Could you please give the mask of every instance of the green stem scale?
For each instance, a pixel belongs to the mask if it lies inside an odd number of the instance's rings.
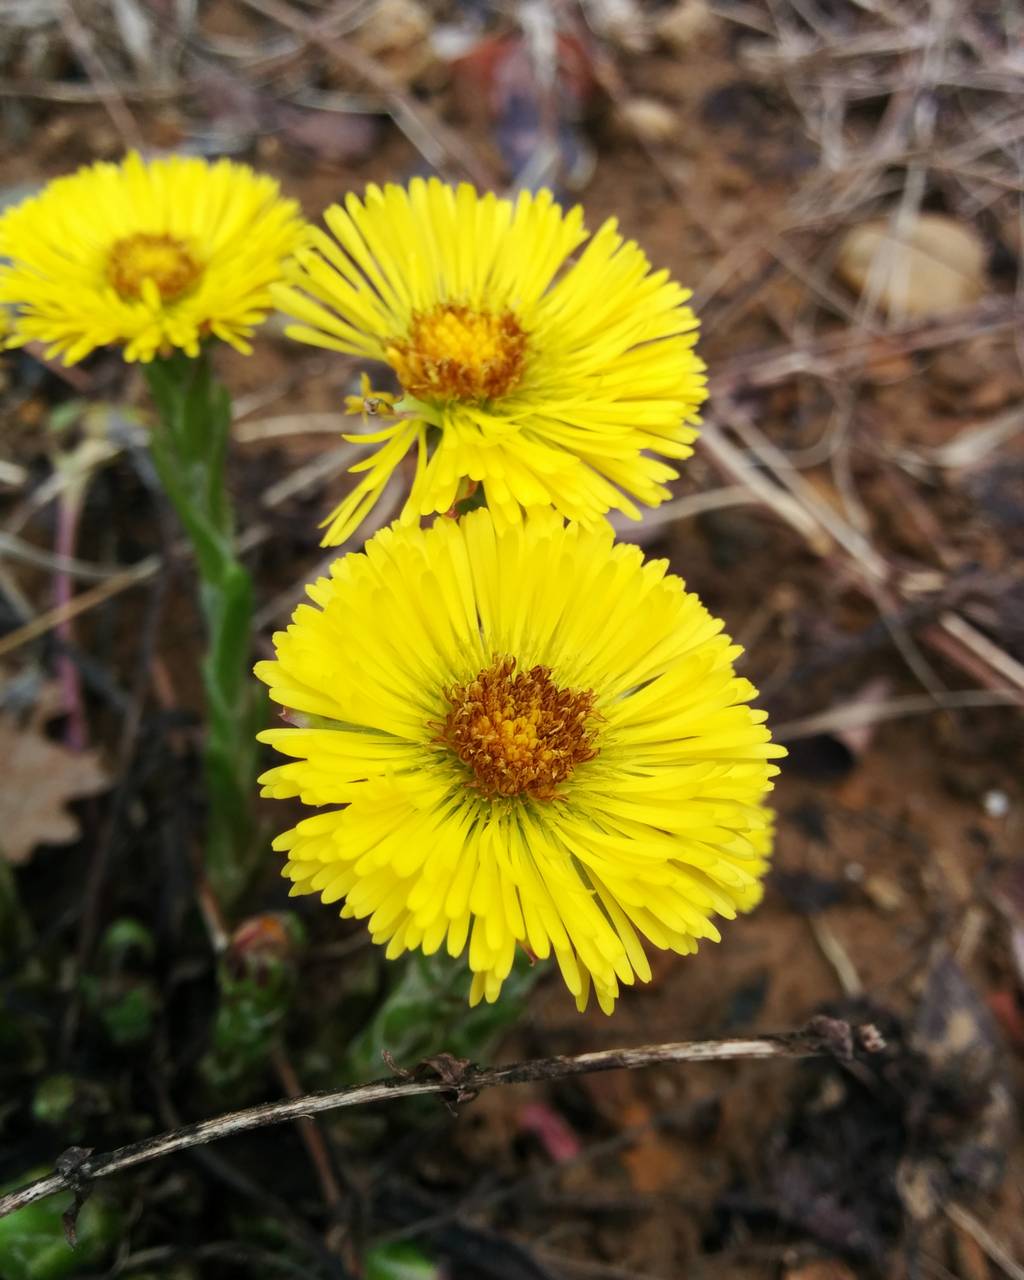
[[[228,391],[213,376],[207,351],[192,359],[181,354],[156,359],[144,368],[159,417],[149,447],[161,482],[192,545],[198,570],[200,603],[208,636],[202,672],[207,708],[205,766],[208,812],[205,868],[219,901],[226,904],[235,900],[244,886],[255,853],[251,798],[254,782],[258,704],[249,675],[252,607],[252,578],[235,553],[233,517],[223,478],[230,433],[231,407]]]

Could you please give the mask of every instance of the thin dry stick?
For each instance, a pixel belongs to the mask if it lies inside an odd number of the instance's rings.
[[[933,465],[953,469],[967,469],[975,467],[990,453],[1024,430],[1024,410],[1019,403],[1015,403],[1007,410],[982,423],[961,428],[955,438],[945,445],[929,450],[919,450],[920,456]]]
[[[383,66],[346,41],[328,34],[323,24],[309,21],[298,9],[282,0],[244,0],[245,5],[298,35],[307,43],[318,48],[377,90],[386,100],[395,124],[434,167],[440,170],[455,167],[478,186],[487,187],[493,184],[485,165],[466,143],[425,105],[414,101]]]
[[[998,688],[1004,683],[1009,683],[1018,690],[1024,691],[1024,667],[1007,653],[955,612],[947,610],[937,621],[936,628],[996,673],[996,680],[984,682],[990,687]]]
[[[341,412],[288,414],[238,423],[233,427],[232,438],[240,443],[251,443],[284,437],[322,434],[329,434],[339,438],[348,427]]]
[[[80,105],[87,105],[104,102],[104,94],[92,85],[63,81],[44,81],[37,79],[19,80],[0,83],[0,99],[35,99]],[[158,102],[169,101],[184,94],[189,86],[181,84],[170,86],[145,85],[135,82],[117,81],[111,78],[107,85],[108,90],[124,102],[129,99],[147,102]]]
[[[719,402],[719,416],[733,429],[743,442],[816,524],[822,528],[847,554],[869,580],[886,581],[889,573],[885,560],[862,534],[845,520],[817,495],[811,484],[794,468],[784,452],[765,436],[737,405],[722,397]]]
[[[149,556],[122,572],[76,595],[66,604],[52,609],[11,632],[0,640],[0,656],[6,655],[32,640],[45,634],[63,622],[76,617],[127,589],[144,581],[155,574],[161,566],[161,557]]]
[[[149,579],[163,567],[163,557],[154,554],[146,557],[119,573],[74,596],[66,605],[58,606],[38,616],[0,639],[0,658],[47,633],[66,620],[75,618],[124,591]],[[270,535],[270,527],[256,523],[236,540],[239,551],[247,551],[267,540]],[[173,549],[176,554],[184,550],[185,542],[178,542]]]
[[[753,1038],[672,1043],[600,1051],[574,1056],[531,1060],[501,1067],[481,1068],[443,1054],[413,1072],[404,1072],[392,1079],[263,1104],[185,1126],[93,1158],[88,1150],[72,1148],[56,1161],[56,1171],[0,1198],[0,1218],[54,1193],[69,1189],[84,1192],[90,1182],[161,1157],[251,1130],[325,1112],[397,1098],[435,1094],[465,1102],[487,1087],[551,1080],[618,1069],[635,1069],[663,1063],[721,1061],[741,1059],[790,1059],[837,1055],[849,1057],[855,1042],[868,1052],[885,1047],[875,1027],[867,1025],[852,1030],[846,1022],[816,1017],[801,1031]]]
[[[800,374],[840,379],[858,371],[878,349],[878,337],[870,332],[844,331],[830,334],[816,342],[794,349],[791,344],[736,357],[725,361],[715,370],[714,396],[776,385]],[[1016,300],[989,300],[951,320],[932,321],[885,334],[885,351],[890,355],[910,354],[953,344],[975,336],[1018,327],[1021,322],[1021,306]]]
[[[97,96],[103,104],[125,148],[142,148],[142,138],[133,116],[95,48],[92,36],[87,26],[83,23],[70,0],[65,0],[61,21],[64,30],[94,84]]]
[[[743,451],[728,440],[717,423],[705,414],[701,435],[701,446],[724,477],[747,489],[757,501],[772,510],[803,537],[817,555],[824,557],[832,550],[832,540],[814,517],[790,494],[781,488],[750,463]]]
[[[667,524],[673,524],[709,512],[737,506],[758,504],[758,496],[752,493],[748,484],[744,483],[681,496],[671,500],[644,514],[642,525],[619,515],[612,516],[611,523],[621,541],[644,541],[652,536],[653,531]]]
[[[837,733],[873,725],[888,720],[943,711],[1020,705],[1020,696],[1014,690],[970,690],[945,692],[937,696],[925,695],[910,695],[877,701],[856,701],[832,707],[817,713],[773,727],[773,736],[780,741],[786,742],[827,733]]]
[[[962,1205],[953,1203],[946,1206],[945,1212],[954,1224],[971,1236],[978,1244],[989,1258],[1012,1280],[1024,1280],[1024,1267],[1017,1263],[1005,1245],[991,1233],[979,1219]]]

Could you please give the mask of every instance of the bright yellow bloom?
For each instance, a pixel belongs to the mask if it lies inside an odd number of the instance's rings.
[[[305,229],[296,202],[281,197],[278,182],[241,164],[180,156],[146,161],[133,152],[121,164],[98,163],[56,180],[0,217],[0,256],[11,260],[0,268],[0,302],[15,306],[13,346],[37,340],[48,345],[47,356],[61,356],[69,366],[103,345],[123,345],[125,359],[146,361],[176,347],[195,357],[202,339],[211,334],[248,354],[248,338],[272,306],[270,286],[281,279],[284,265]]]
[[[501,529],[485,508],[460,520],[385,529],[311,585],[288,630],[275,636],[277,658],[255,668],[298,727],[270,729],[260,738],[294,760],[263,774],[264,795],[328,807],[277,839],[295,893],[319,893],[325,903],[343,902],[342,917],[368,918],[372,936],[393,958],[410,949],[468,954],[473,1002],[496,999],[519,946],[542,960],[553,954],[581,1010],[592,984],[602,1009],[611,1012],[620,984],[651,978],[641,939],[682,954],[695,951],[699,938],[719,939],[712,916],[730,917],[757,904],[770,851],[772,817],[764,802],[782,749],[771,743],[764,714],[746,705],[756,690],[732,668],[740,650],[662,560],[646,563],[636,546],[614,544],[606,524],[587,529],[545,512]]]
[[[482,483],[488,505],[501,525],[516,522],[522,510],[550,505],[571,519],[591,524],[612,508],[641,518],[633,499],[654,506],[664,499],[676,470],[654,456],[687,458],[705,391],[704,365],[693,350],[698,322],[686,303],[689,293],[651,265],[636,243],[624,240],[611,218],[589,239],[579,206],[564,213],[548,191],[521,193],[515,202],[418,178],[407,187],[369,185],[363,200],[351,195],[323,215],[330,235],[316,228],[298,255],[292,282],[273,291],[280,308],[300,322],[287,331],[298,340],[390,364],[404,393],[394,419],[374,433],[348,438],[380,448],[353,469],[367,474],[329,518],[324,544],[335,545],[348,538],[376,502],[398,464],[415,447],[418,465],[402,521],[449,510],[466,480]]]

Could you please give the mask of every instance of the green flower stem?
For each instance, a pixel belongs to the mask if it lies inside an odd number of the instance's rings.
[[[29,918],[21,903],[16,885],[13,868],[5,859],[2,848],[0,846],[0,974],[4,971],[8,963],[13,966],[20,951],[27,950],[32,941],[32,930]]]
[[[200,603],[207,630],[207,647],[202,669],[208,717],[205,757],[208,816],[206,870],[218,899],[226,904],[235,900],[246,882],[256,850],[251,804],[256,755],[255,736],[258,706],[249,677],[252,591],[251,576],[235,555],[232,511],[223,479],[230,432],[231,410],[229,394],[212,373],[207,351],[192,359],[180,354],[156,359],[144,368],[160,419],[151,436],[151,454],[162,484],[192,544],[200,581]]]

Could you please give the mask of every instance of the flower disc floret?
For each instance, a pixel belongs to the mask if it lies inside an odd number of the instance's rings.
[[[46,344],[47,354],[72,365],[100,346],[121,345],[126,361],[147,361],[178,348],[195,357],[204,338],[216,337],[248,354],[248,338],[272,306],[270,286],[283,278],[284,265],[305,232],[297,204],[281,196],[278,182],[243,165],[178,155],[147,161],[132,152],[119,164],[100,162],[56,180],[0,217],[0,286],[0,302],[14,307],[10,346],[36,341]]]
[[[451,708],[438,738],[473,770],[473,784],[489,797],[529,795],[540,800],[555,797],[558,785],[570,777],[576,765],[594,757],[593,691],[562,690],[552,681],[550,669],[539,664],[527,672],[516,672],[516,658],[497,657],[471,681],[444,691]]]
[[[300,341],[389,364],[404,394],[391,424],[352,439],[377,449],[352,469],[366,474],[327,520],[326,544],[342,543],[359,526],[406,455],[414,450],[418,462],[402,521],[449,510],[466,480],[480,484],[499,524],[516,522],[524,511],[549,506],[579,522],[593,523],[613,508],[640,519],[639,503],[656,507],[669,493],[666,483],[678,474],[669,462],[689,456],[705,391],[704,365],[693,350],[699,323],[686,303],[690,293],[652,266],[636,243],[623,237],[612,218],[589,235],[579,207],[564,211],[547,191],[521,193],[515,201],[417,178],[407,187],[373,185],[324,212],[325,229],[313,229],[288,283],[274,290],[279,306],[297,321],[287,332]]]
[[[782,750],[771,742],[763,713],[749,707],[755,691],[733,668],[739,650],[683,583],[631,545],[616,545],[605,526],[566,525],[550,511],[504,527],[484,508],[460,520],[385,529],[311,585],[289,628],[275,636],[276,658],[255,668],[296,727],[270,729],[260,736],[290,759],[262,776],[264,794],[321,808],[276,840],[293,893],[312,893],[363,920],[391,958],[411,949],[468,956],[472,1001],[496,999],[519,948],[540,959],[553,957],[581,1009],[593,987],[601,1007],[610,1012],[622,984],[651,978],[644,943],[689,954],[701,939],[718,939],[717,918],[730,918],[757,903],[771,847],[771,813],[765,804]]]
[[[118,240],[111,246],[106,269],[110,280],[120,297],[131,300],[141,298],[148,281],[154,286],[162,303],[178,297],[194,284],[202,273],[202,267],[185,242],[176,237],[163,234],[136,233]]]
[[[525,360],[526,336],[512,312],[498,314],[447,304],[435,308],[427,314],[414,314],[407,335],[396,338],[387,345],[386,353],[404,389],[415,398],[480,403],[508,394],[516,388],[522,378]]]

